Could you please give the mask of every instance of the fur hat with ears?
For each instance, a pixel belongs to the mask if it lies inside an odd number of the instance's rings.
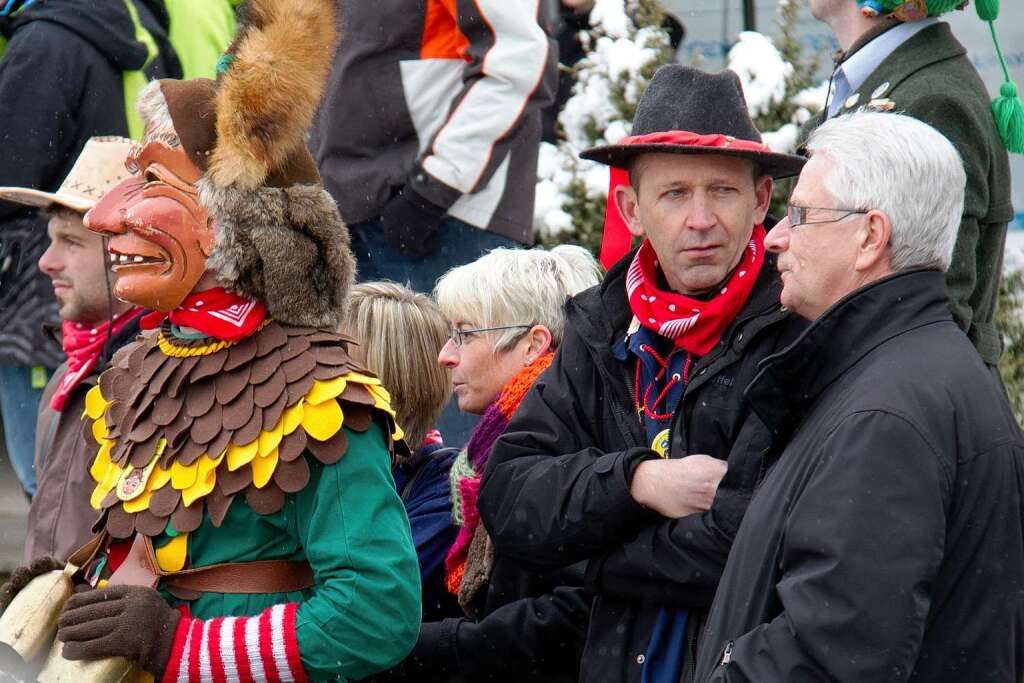
[[[184,149],[204,174],[199,182],[200,200],[216,223],[216,243],[208,263],[225,287],[265,302],[270,316],[285,324],[335,328],[342,322],[355,270],[349,235],[332,198],[321,186],[319,173],[303,139],[324,91],[336,39],[334,0],[249,0],[244,7],[240,30],[218,66],[219,79],[163,80],[149,84],[140,94],[137,107],[147,126],[172,125]]]

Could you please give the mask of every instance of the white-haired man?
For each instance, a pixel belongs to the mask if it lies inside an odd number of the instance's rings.
[[[819,127],[807,143],[810,157],[793,192],[787,218],[769,234],[765,247],[776,253],[783,282],[782,303],[813,323],[792,346],[765,362],[746,397],[774,435],[768,462],[776,462],[754,496],[737,535],[712,608],[698,660],[698,681],[1021,681],[1024,613],[1024,536],[1021,507],[1024,484],[1024,443],[1001,387],[952,318],[944,274],[951,260],[964,200],[965,172],[953,145],[929,125],[903,115],[863,112],[837,117]]]

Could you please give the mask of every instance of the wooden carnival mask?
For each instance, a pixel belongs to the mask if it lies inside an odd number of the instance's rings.
[[[121,300],[154,310],[169,311],[177,307],[202,279],[214,242],[213,226],[207,211],[199,202],[197,183],[202,175],[181,144],[173,127],[149,129],[141,143],[133,147],[125,162],[131,176],[112,188],[86,215],[85,223],[88,228],[109,238],[108,253],[115,277],[114,294]]]

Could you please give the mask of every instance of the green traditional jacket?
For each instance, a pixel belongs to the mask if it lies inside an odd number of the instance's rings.
[[[920,31],[895,50],[843,104],[840,113],[866,106],[908,114],[931,125],[951,141],[963,160],[967,178],[964,213],[946,279],[954,318],[965,331],[987,364],[996,365],[1002,349],[1001,338],[993,323],[1000,282],[1007,225],[1013,217],[1008,153],[996,129],[990,107],[991,99],[979,75],[968,59],[966,49],[953,35],[948,24],[938,23]],[[801,136],[804,141],[823,120],[824,112],[806,123]],[[929,201],[927,188],[920,188],[920,201]]]
[[[189,608],[178,628],[204,629],[176,635],[167,671],[185,671],[187,662],[242,659],[264,667],[288,653],[288,670],[318,681],[362,679],[403,660],[417,639],[421,614],[419,568],[408,520],[391,474],[392,454],[402,436],[381,381],[358,367],[347,353],[348,338],[331,332],[267,322],[250,336],[233,343],[182,333],[166,321],[160,329],[121,349],[85,399],[85,430],[100,446],[89,472],[97,483],[90,502],[101,514],[99,524],[121,548],[141,535],[151,539],[159,569],[166,575],[216,564],[280,560],[309,563],[314,585],[292,593],[175,592],[163,577],[157,587],[171,605]],[[103,564],[116,555],[113,550],[86,573],[93,578],[106,577]],[[238,632],[222,628],[230,617],[245,617],[231,622],[250,625]]]
[[[350,447],[345,457],[328,467],[309,457],[310,481],[300,492],[288,495],[281,510],[268,515],[257,514],[241,499],[232,504],[219,528],[212,525],[208,511],[198,529],[187,535],[187,559],[193,568],[219,563],[282,559],[307,561],[313,569],[316,586],[296,594],[232,594],[204,593],[197,600],[185,602],[165,594],[171,605],[187,605],[193,617],[204,619],[232,616],[253,616],[278,603],[297,602],[296,634],[304,670],[312,681],[359,680],[386,668],[405,657],[419,629],[420,597],[418,566],[408,521],[390,472],[390,456],[381,430],[376,426],[361,434],[345,430]],[[383,638],[367,624],[385,625],[390,637]],[[156,546],[164,546],[171,537],[153,539]]]

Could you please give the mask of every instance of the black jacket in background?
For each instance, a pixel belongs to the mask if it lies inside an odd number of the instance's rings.
[[[148,55],[145,45],[135,39],[135,29],[123,0],[43,0],[0,22],[0,32],[9,41],[0,59],[0,186],[16,186],[55,191],[72,167],[87,139],[97,135],[128,135],[122,72],[143,68]],[[23,251],[20,269],[0,307],[0,364],[57,366],[64,359],[60,348],[42,329],[44,324],[59,324],[51,281],[37,269],[37,261],[49,244],[45,218],[33,209],[0,200],[0,230],[5,240],[20,240]],[[138,3],[139,19],[161,45],[160,26],[150,11]],[[174,62],[166,63],[159,56],[151,65],[150,76],[175,75]]]
[[[537,572],[506,556],[497,554],[487,584],[478,591],[470,608],[474,618],[466,619],[456,600],[444,588],[444,566],[442,560],[440,588],[454,605],[454,610],[442,615],[433,609],[433,616],[427,615],[429,591],[424,589],[424,619],[415,648],[401,665],[372,679],[376,683],[406,681],[439,683],[544,681],[550,683],[573,683],[577,681],[589,615],[590,601],[583,593],[583,565]],[[410,518],[418,548],[416,515],[410,509]],[[446,493],[444,501],[450,520],[450,504]],[[450,492],[445,471],[445,491]],[[425,556],[419,554],[422,569]],[[406,479],[401,472],[395,480]]]
[[[789,348],[769,360],[748,391],[749,401],[775,433],[777,461],[756,493],[735,539],[700,649],[698,680],[719,682],[918,681],[933,683],[1020,682],[1024,665],[1024,441],[1000,385],[952,318],[943,273],[918,270],[897,274],[856,291],[831,308]],[[729,663],[719,665],[730,641]]]
[[[486,588],[480,592],[479,619],[451,618],[422,625],[419,639],[412,653],[403,664],[377,679],[391,683],[396,681],[454,683],[544,681],[548,683],[575,683],[578,677],[591,601],[583,592],[583,566],[545,571],[532,571],[509,558],[498,555]]]
[[[692,674],[696,633],[711,601],[732,540],[761,469],[761,454],[770,441],[767,431],[744,407],[741,390],[753,379],[758,362],[785,345],[802,325],[779,307],[780,285],[774,259],[769,254],[749,300],[716,347],[695,365],[672,424],[671,458],[699,452],[723,459],[733,455],[711,511],[671,521],[638,505],[628,491],[635,466],[657,455],[647,447],[643,424],[634,409],[633,363],[616,360],[610,347],[624,336],[633,316],[626,299],[624,279],[632,254],[620,261],[599,285],[568,301],[565,339],[551,367],[539,378],[493,449],[484,474],[479,503],[480,514],[500,553],[535,567],[557,567],[587,560],[586,589],[594,597],[580,681],[639,681],[652,630],[661,605],[694,609],[688,624],[690,647],[688,670]]]

